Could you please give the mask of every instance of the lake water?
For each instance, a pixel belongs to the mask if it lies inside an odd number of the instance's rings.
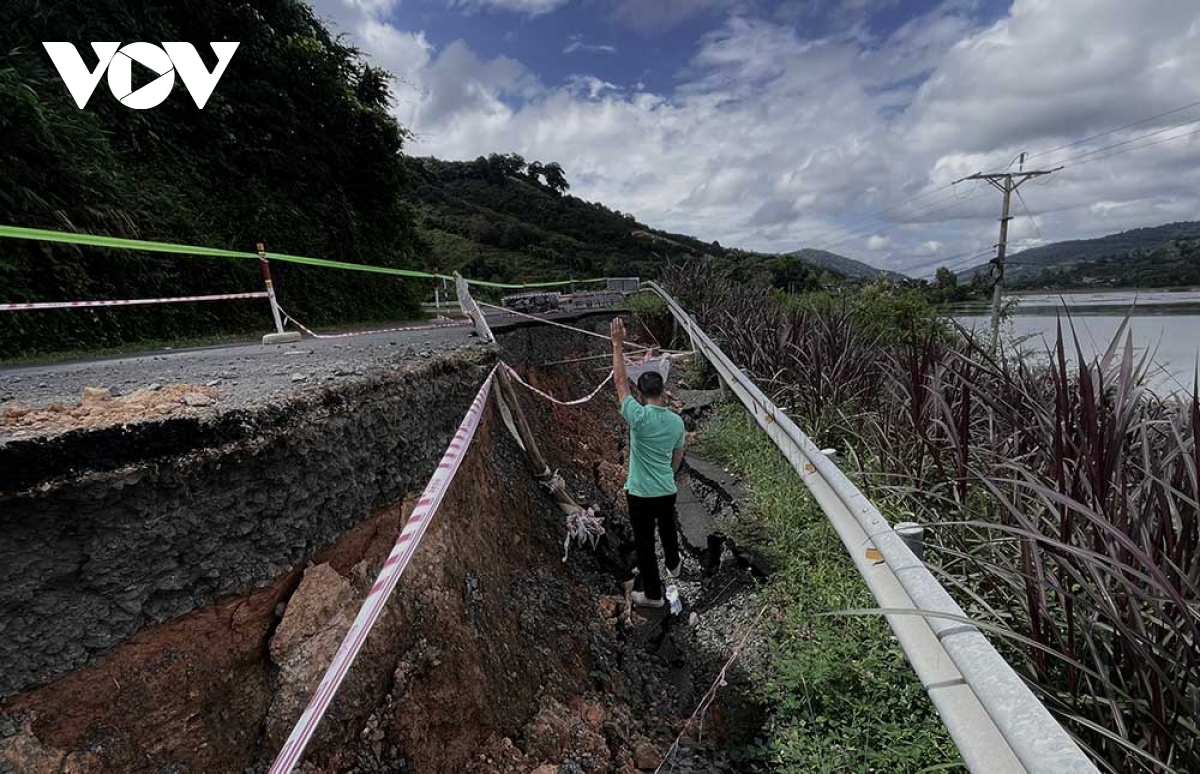
[[[1085,355],[1089,357],[1104,351],[1127,314],[1135,348],[1139,354],[1148,350],[1154,364],[1151,385],[1160,392],[1191,391],[1200,355],[1200,290],[1177,291],[1145,291],[1136,293],[1128,291],[1012,295],[1018,305],[1004,323],[1004,329],[1010,335],[1026,341],[1029,346],[1044,350],[1054,342],[1058,314],[1062,314],[1062,322],[1070,353],[1071,343],[1066,312],[1070,314]],[[954,312],[955,319],[967,327],[985,331],[990,324],[990,314],[982,307],[960,308]]]

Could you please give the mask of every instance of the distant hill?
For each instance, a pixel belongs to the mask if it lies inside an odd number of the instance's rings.
[[[1177,222],[1154,227],[1140,228],[1092,239],[1058,242],[1015,253],[1008,257],[1006,263],[1006,275],[1012,282],[1022,282],[1049,268],[1064,268],[1128,254],[1134,251],[1151,251],[1175,240],[1200,238],[1200,222]],[[960,272],[960,277],[967,277],[988,272],[989,264],[985,263]]]
[[[817,249],[805,248],[788,254],[811,264],[824,268],[853,279],[861,279],[872,280],[883,277],[895,280],[908,279],[905,275],[899,273],[877,268],[865,263],[834,253]]]
[[[1015,287],[1052,290],[1082,288],[1163,288],[1200,286],[1200,239],[1177,239],[1150,250],[1135,249],[1084,263],[1065,264],[1022,275],[1013,283]]]
[[[819,286],[820,269],[801,259],[749,252],[653,229],[631,215],[569,195],[566,174],[558,165],[529,161],[515,154],[494,154],[465,163],[426,158],[409,159],[425,265],[427,269],[457,270],[472,278],[508,282],[611,276],[655,277],[664,261],[679,256],[706,255],[735,270],[743,280],[759,279],[785,288],[812,289]]]

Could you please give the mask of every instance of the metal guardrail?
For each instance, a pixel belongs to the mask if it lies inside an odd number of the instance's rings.
[[[694,351],[703,354],[796,470],[828,518],[882,609],[913,611],[885,616],[971,772],[1029,772],[1050,774],[1099,771],[1085,754],[977,627],[965,622],[968,617],[877,509],[819,448],[732,362],[670,295],[653,281],[642,285],[663,298],[676,321],[689,333]],[[867,558],[867,548],[874,547],[883,558],[882,562]]]

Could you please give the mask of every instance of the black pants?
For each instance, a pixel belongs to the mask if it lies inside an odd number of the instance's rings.
[[[675,514],[676,494],[646,498],[627,493],[629,514],[634,533],[638,567],[646,596],[651,599],[662,599],[663,591],[655,548],[655,532],[656,526],[663,548],[667,567],[672,568],[678,566],[680,559]]]

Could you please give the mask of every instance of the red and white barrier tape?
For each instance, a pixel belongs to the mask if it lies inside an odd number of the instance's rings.
[[[552,326],[561,328],[592,337],[599,338],[607,341],[611,341],[610,337],[603,334],[564,324],[556,321],[504,307],[484,302],[477,302],[475,303],[480,306],[501,311],[511,315],[541,322]],[[631,342],[626,343],[636,346]]]
[[[356,331],[334,334],[319,334],[301,323],[289,314],[281,309],[284,319],[294,324],[303,332],[316,339],[335,339],[396,332],[410,332],[459,328],[471,325],[470,321],[456,321],[445,323],[396,327],[361,331]]]
[[[55,302],[5,303],[0,303],[0,311],[10,311],[122,306],[178,303],[259,298],[267,298],[268,294],[265,290],[256,292],[165,298]]]
[[[289,774],[298,762],[350,667],[421,541],[462,461],[481,420],[495,373],[494,368],[484,382],[395,543],[376,580],[310,701],[269,770],[270,774]]]
[[[590,393],[584,397],[575,400],[567,401],[560,400],[525,381],[513,368],[506,363],[500,364],[511,377],[531,391],[557,405],[570,406],[583,404],[593,399],[613,378],[613,373],[610,371],[603,381]]]
[[[508,308],[484,302],[476,302],[478,306],[486,307],[503,312],[509,315],[532,320],[581,334],[611,342],[611,337],[603,334],[562,323],[557,321],[518,311]],[[691,352],[681,352],[669,350],[663,350],[659,347],[647,346],[627,340],[624,345],[632,350],[630,354],[637,354],[651,350],[658,350],[667,355],[674,355],[691,354]]]

